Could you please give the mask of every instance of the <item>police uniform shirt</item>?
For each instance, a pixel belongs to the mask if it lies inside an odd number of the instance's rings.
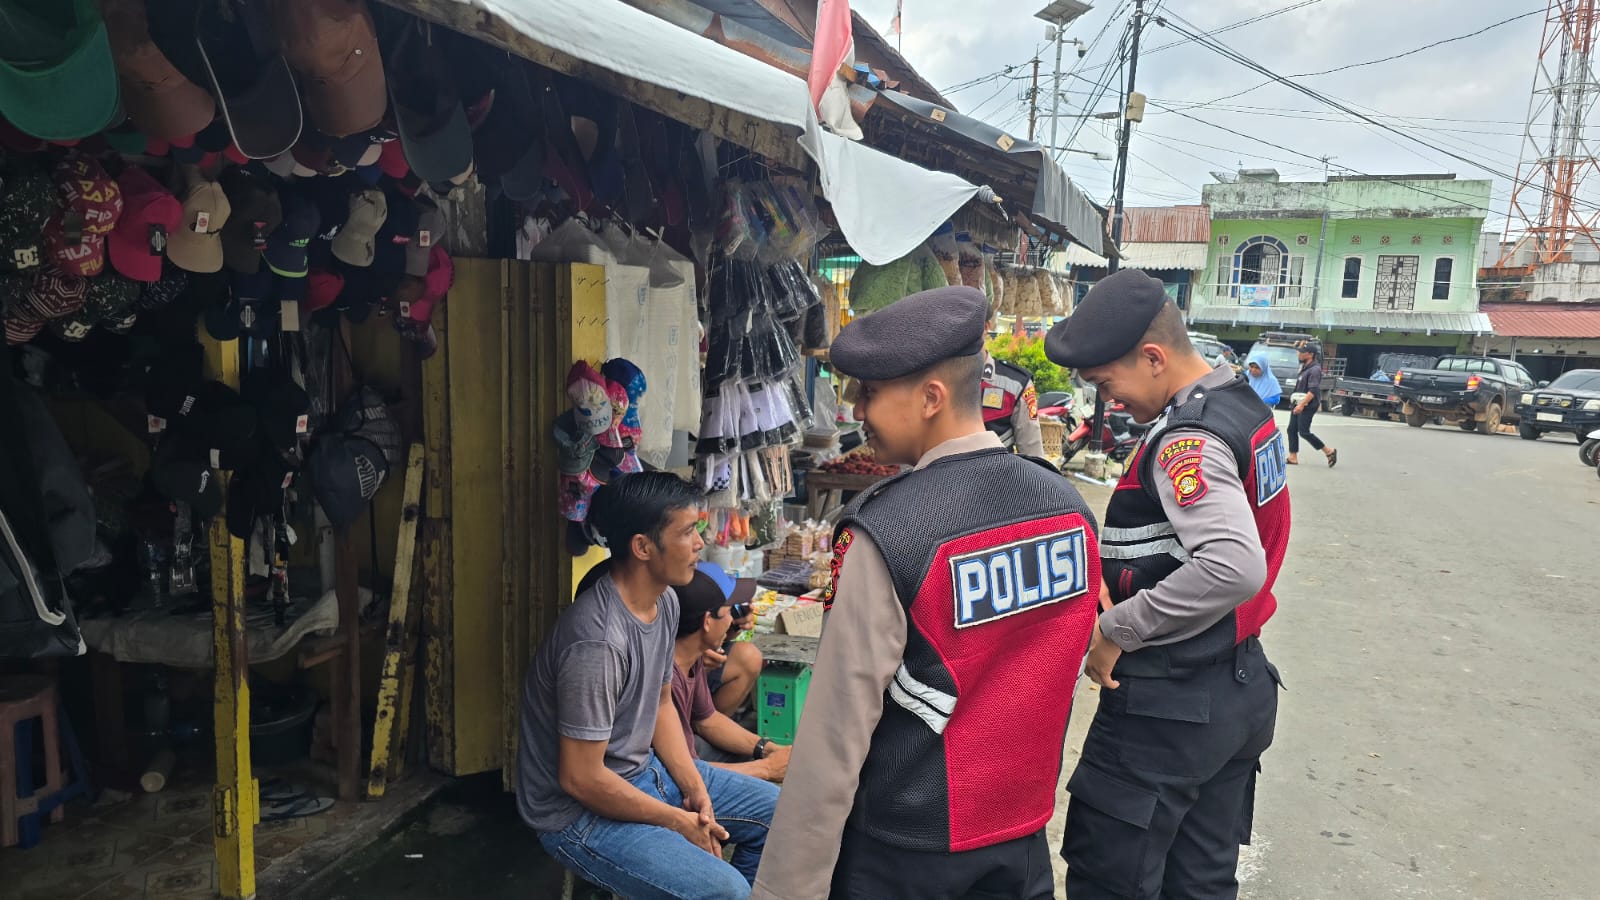
[[[1128,653],[1148,646],[1173,644],[1200,634],[1240,604],[1256,596],[1267,577],[1267,560],[1233,452],[1215,435],[1193,428],[1162,430],[1165,413],[1152,429],[1145,453],[1154,455],[1146,469],[1176,534],[1168,551],[1185,564],[1152,588],[1137,593],[1100,615],[1101,632]],[[1188,402],[1196,392],[1221,387],[1236,377],[1231,368],[1223,365],[1179,393],[1169,410]],[[1110,527],[1101,534],[1103,539],[1116,540]]]
[[[855,802],[860,773],[882,713],[885,692],[903,661],[908,636],[905,612],[879,548],[865,533],[851,533],[837,578],[838,603],[832,609],[812,674],[806,709],[766,845],[783,851],[764,855],[751,898],[755,900],[825,900],[828,896],[845,826]],[[915,467],[920,470],[945,457],[1001,447],[997,436],[986,431],[945,442],[927,453]]]
[[[1040,459],[1045,459],[1041,430],[1037,418],[1038,404],[1036,387],[1030,377],[1025,381],[1009,418],[1015,448],[1018,453]],[[990,390],[997,390],[986,380],[983,386],[984,390],[983,402],[985,409],[996,408],[991,406]],[[989,367],[995,366],[995,360],[990,356]]]

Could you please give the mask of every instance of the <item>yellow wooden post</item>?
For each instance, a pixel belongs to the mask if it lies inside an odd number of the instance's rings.
[[[417,533],[425,460],[424,447],[420,444],[412,444],[409,449],[405,477],[400,529],[396,547],[394,574],[386,636],[386,650],[382,666],[368,777],[367,796],[374,799],[383,796],[389,774],[392,750],[403,743],[395,739],[395,728],[400,719],[399,709],[410,705],[409,685],[403,678],[403,670],[411,666],[415,643],[406,626],[411,619],[411,596],[417,556]]]
[[[559,281],[558,316],[564,326],[566,360],[568,367],[580,360],[587,360],[597,365],[606,360],[606,276],[604,266],[574,264],[569,267],[568,277]],[[588,571],[608,557],[608,552],[594,546],[586,554],[573,560],[571,567],[571,581],[565,585],[564,602],[570,602],[576,585]]]
[[[221,897],[248,900],[256,896],[254,830],[259,821],[258,787],[252,773],[250,754],[250,699],[248,681],[249,661],[246,641],[244,543],[229,533],[224,512],[213,517],[209,530],[214,630],[214,731],[217,777],[213,792],[213,834]],[[208,371],[212,378],[237,389],[241,380],[237,341],[218,342],[202,334]],[[226,496],[227,476],[223,476],[222,488]]]

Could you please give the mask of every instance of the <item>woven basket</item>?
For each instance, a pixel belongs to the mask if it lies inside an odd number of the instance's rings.
[[[1066,435],[1066,425],[1062,421],[1045,418],[1039,420],[1044,455],[1047,461],[1053,461],[1061,456]]]

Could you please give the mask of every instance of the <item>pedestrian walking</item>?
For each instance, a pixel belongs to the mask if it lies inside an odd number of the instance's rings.
[[[833,368],[861,382],[855,410],[879,462],[915,464],[914,469],[862,493],[846,509],[836,533],[831,604],[787,776],[752,897],[761,900],[952,900],[981,897],[1045,900],[1055,893],[1045,829],[1054,809],[1072,695],[1093,625],[1100,582],[1095,520],[1074,487],[1044,462],[1010,452],[984,424],[981,390],[986,298],[971,287],[951,287],[913,295],[846,326],[831,346]]]
[[[1298,357],[1301,364],[1292,401],[1294,405],[1288,427],[1288,465],[1298,465],[1299,442],[1303,437],[1313,448],[1323,453],[1330,469],[1338,463],[1338,451],[1325,445],[1323,441],[1311,431],[1311,423],[1321,404],[1323,370],[1320,363],[1320,350],[1313,344],[1303,341],[1298,348]]]
[[[1152,428],[1131,460],[1108,507],[1102,531],[1103,605],[1086,660],[1086,673],[1104,689],[1077,768],[1067,785],[1071,795],[1062,854],[1068,864],[1067,895],[1074,900],[1237,897],[1235,873],[1240,844],[1249,842],[1259,758],[1273,740],[1279,678],[1258,637],[1278,605],[1272,590],[1289,541],[1290,510],[1283,438],[1257,393],[1227,366],[1212,367],[1191,345],[1183,318],[1158,281],[1134,269],[1098,281],[1070,317],[1048,333],[1046,352],[1054,363],[1073,369]]]

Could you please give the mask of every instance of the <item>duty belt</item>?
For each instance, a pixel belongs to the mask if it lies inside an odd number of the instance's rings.
[[[1257,637],[1251,635],[1231,649],[1199,658],[1188,658],[1182,655],[1182,645],[1148,647],[1132,653],[1124,653],[1113,668],[1113,677],[1168,678],[1184,678],[1202,670],[1219,665],[1237,665],[1244,656],[1260,652],[1260,643]]]

